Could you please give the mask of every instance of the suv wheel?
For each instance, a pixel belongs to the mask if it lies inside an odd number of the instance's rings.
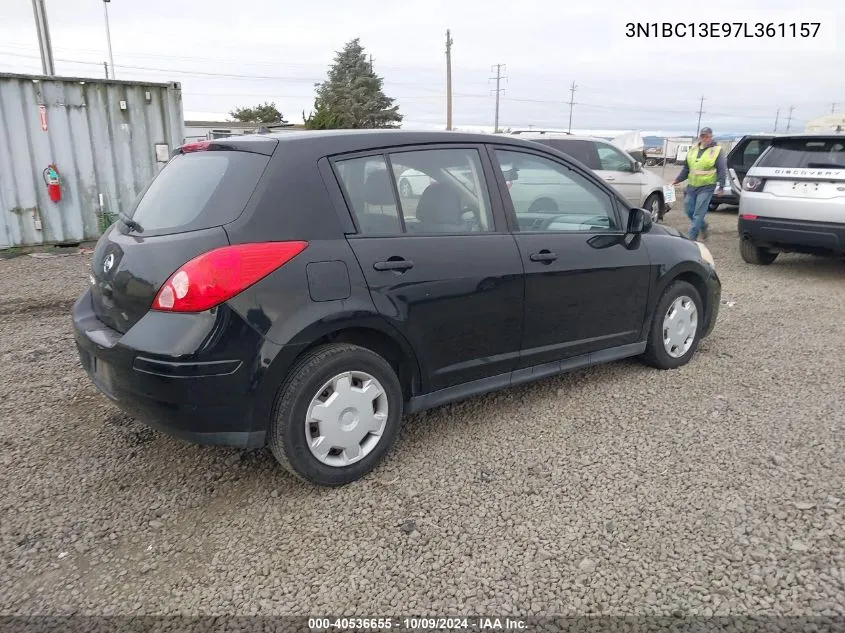
[[[644,357],[648,363],[660,369],[673,369],[688,363],[698,347],[704,314],[700,295],[694,286],[685,281],[676,281],[666,289],[656,307]]]
[[[657,193],[651,193],[646,200],[643,207],[650,213],[653,222],[657,223],[662,220],[665,213],[663,201],[661,195]]]
[[[750,240],[746,238],[741,238],[740,243],[740,253],[743,260],[748,263],[758,265],[768,265],[774,262],[779,254],[757,246]]]
[[[401,386],[394,370],[384,358],[365,348],[348,344],[328,344],[308,352],[296,363],[278,393],[269,427],[269,447],[280,464],[297,477],[318,485],[337,486],[352,482],[372,471],[393,444],[401,423],[403,403]]]

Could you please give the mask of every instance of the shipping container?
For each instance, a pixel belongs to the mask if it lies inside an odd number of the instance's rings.
[[[139,194],[165,164],[184,136],[184,122],[180,83],[143,83],[130,81],[9,74],[0,74],[0,249],[16,246],[77,243],[98,238],[120,212],[128,212]]]

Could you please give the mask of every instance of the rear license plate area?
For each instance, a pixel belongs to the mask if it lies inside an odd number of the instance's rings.
[[[792,189],[795,196],[806,198],[811,198],[818,197],[819,193],[819,183],[815,182],[798,181],[792,183]]]
[[[112,369],[110,365],[92,354],[91,359],[91,368],[90,372],[92,379],[98,387],[108,395],[112,395]]]

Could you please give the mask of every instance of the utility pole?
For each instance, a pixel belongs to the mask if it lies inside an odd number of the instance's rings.
[[[45,0],[32,0],[34,14],[41,57],[43,74],[49,76],[55,75],[55,68],[52,49],[45,4]]]
[[[697,125],[696,138],[699,135],[701,127],[701,120],[703,112],[703,105],[705,98],[703,95],[700,100],[700,106],[698,114],[698,121]]]
[[[791,124],[792,116],[792,114],[795,108],[791,105],[789,109],[789,114],[786,128],[786,132],[789,132]]]
[[[103,0],[104,12],[109,55],[109,66],[110,64],[112,78],[116,78],[116,74],[113,57],[109,23],[108,10],[108,4],[111,0]]]
[[[571,94],[570,102],[569,103],[570,107],[569,116],[569,126],[568,130],[571,134],[572,125],[572,121],[574,101],[574,95],[577,89],[577,86],[574,81],[573,81],[569,90]]]
[[[831,114],[834,114],[836,110],[836,106],[837,104],[838,103],[834,102],[831,107]]]
[[[776,113],[776,117],[774,127],[774,132],[778,132],[777,131],[779,116],[780,109],[778,108],[777,112]]]
[[[452,130],[452,81],[451,58],[451,49],[453,42],[450,34],[450,30],[447,29],[446,34],[446,79],[447,101],[447,124],[446,129],[450,131]]]
[[[495,114],[494,133],[499,133],[499,115],[500,95],[504,89],[500,88],[501,80],[505,78],[501,73],[503,68],[507,67],[503,64],[497,64],[492,67],[496,72],[495,81],[496,79],[495,100]]]

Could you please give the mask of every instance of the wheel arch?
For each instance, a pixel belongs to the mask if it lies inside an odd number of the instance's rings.
[[[265,339],[260,355],[260,363],[264,366],[256,373],[255,400],[252,411],[252,430],[257,431],[268,428],[274,402],[285,379],[298,360],[306,353],[318,346],[334,342],[350,343],[369,349],[384,357],[397,372],[405,401],[420,393],[423,373],[417,356],[412,347],[402,334],[396,331],[378,314],[370,314],[329,325],[319,322],[311,325],[300,332],[286,344],[278,344]]]
[[[668,287],[673,283],[679,281],[684,281],[691,284],[699,293],[705,318],[709,320],[712,308],[709,304],[707,281],[707,275],[700,265],[689,262],[683,262],[668,270],[660,276],[655,287],[655,291],[649,304],[648,313],[644,323],[643,332],[643,338],[647,338],[658,304]]]

